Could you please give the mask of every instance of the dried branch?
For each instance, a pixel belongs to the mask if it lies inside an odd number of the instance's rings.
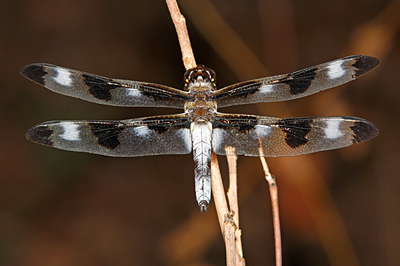
[[[231,266],[240,265],[245,265],[242,249],[241,240],[241,232],[238,228],[239,219],[238,218],[238,204],[236,178],[236,158],[233,158],[230,169],[235,169],[230,172],[230,186],[228,194],[230,205],[235,211],[229,211],[218,163],[217,156],[212,152],[211,165],[211,174],[213,195],[221,231],[225,241],[227,261],[227,265]],[[177,4],[176,0],[166,0],[167,5],[177,33],[182,53],[182,57],[186,70],[196,66],[195,60],[191,46],[186,25],[185,19],[181,13]]]
[[[228,164],[229,172],[229,186],[227,194],[228,199],[230,208],[231,212],[232,211],[236,214],[233,218],[234,222],[238,227],[239,225],[239,217],[238,219],[239,212],[238,207],[237,186],[237,156],[235,155],[228,155],[230,154],[234,154],[235,150],[233,147],[226,147],[227,160]]]
[[[225,214],[228,214],[229,211],[223,185],[222,179],[216,154],[212,152],[211,159],[211,174],[213,198],[216,208],[218,218],[220,226],[222,233],[224,230],[224,224]]]
[[[265,177],[269,185],[270,194],[272,207],[273,220],[274,230],[275,250],[275,254],[276,266],[282,266],[282,254],[281,239],[280,224],[279,213],[278,196],[278,192],[277,185],[274,178],[269,171],[269,169],[265,159],[262,155],[262,152],[260,152],[260,160],[264,171]]]
[[[211,171],[212,189],[214,201],[216,208],[218,219],[225,244],[226,250],[227,266],[235,266],[236,253],[235,240],[235,233],[233,220],[229,219],[230,215],[224,190],[218,162],[216,154],[212,151],[211,166]]]
[[[234,220],[235,213],[231,212],[229,212],[229,213],[225,215],[224,224],[224,238],[226,249],[227,266],[236,266],[238,261],[237,260],[236,240],[235,233],[236,229],[237,231],[237,226],[235,225]]]
[[[196,63],[190,41],[186,25],[186,21],[184,17],[181,13],[177,4],[176,0],[166,0],[167,5],[173,22],[177,33],[178,39],[181,49],[182,55],[182,59],[186,70],[192,68],[196,67]]]
[[[237,156],[228,154],[235,154],[233,147],[227,147],[226,150],[227,158],[229,173],[229,186],[227,194],[229,204],[232,215],[233,222],[235,225],[235,229],[234,234],[235,232],[236,254],[236,265],[245,265],[245,261],[243,257],[243,252],[241,238],[241,231],[239,225],[239,209],[238,205],[237,182]]]
[[[218,218],[222,234],[224,238],[226,250],[227,264],[228,266],[241,265],[245,265],[245,261],[243,257],[243,254],[241,242],[241,232],[238,226],[238,213],[236,214],[233,210],[229,211],[227,202],[224,190],[221,176],[218,163],[217,156],[212,152],[212,165],[211,169],[212,183],[212,190]],[[232,203],[237,206],[237,200],[237,196],[231,196],[230,202],[236,202],[236,203]],[[236,195],[238,194],[234,192],[230,194]],[[234,174],[236,177],[236,170]],[[236,188],[236,182],[234,186]],[[233,191],[231,187],[229,189]]]

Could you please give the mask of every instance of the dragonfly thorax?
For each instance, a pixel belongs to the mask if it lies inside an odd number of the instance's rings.
[[[211,100],[211,97],[216,88],[215,81],[215,72],[211,69],[207,68],[202,65],[200,65],[195,68],[189,70],[185,74],[185,88],[189,93],[191,100],[185,103],[185,110],[187,114],[188,114],[192,121],[210,121],[212,117],[216,111],[217,105],[215,101]]]
[[[217,109],[217,105],[215,101],[206,100],[203,93],[199,93],[194,97],[193,101],[190,101],[185,104],[185,111],[188,115],[191,121],[211,121]]]

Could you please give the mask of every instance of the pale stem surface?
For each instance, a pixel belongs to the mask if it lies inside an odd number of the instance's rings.
[[[235,235],[236,251],[236,265],[245,265],[245,261],[243,257],[243,252],[241,238],[241,231],[239,225],[239,209],[238,204],[237,181],[237,155],[227,155],[227,159],[229,172],[229,186],[227,194],[229,204],[232,215],[233,222],[235,226],[235,232],[234,230]],[[234,147],[226,147],[226,154],[234,154]]]
[[[181,49],[182,55],[182,59],[186,70],[196,67],[196,63],[191,45],[186,25],[186,21],[184,17],[181,13],[177,4],[176,0],[166,0],[167,5],[173,22],[177,33],[178,39]]]
[[[238,227],[239,222],[238,213],[237,185],[236,162],[236,156],[232,158],[227,157],[230,162],[230,184],[228,196],[231,211],[229,211],[228,205],[222,181],[216,154],[212,153],[211,168],[212,190],[218,218],[222,234],[225,242],[227,259],[227,265],[231,266],[240,265],[245,265],[241,242],[241,232]],[[169,11],[176,30],[182,53],[182,59],[186,70],[197,66],[196,64],[187,29],[185,19],[181,13],[177,4],[176,0],[166,0]]]
[[[272,207],[273,221],[274,230],[275,250],[275,254],[276,266],[281,266],[282,264],[282,254],[281,241],[280,222],[279,213],[278,196],[278,192],[277,185],[275,179],[271,174],[269,170],[268,166],[264,157],[260,156],[260,160],[264,171],[265,177],[269,185],[270,194]]]

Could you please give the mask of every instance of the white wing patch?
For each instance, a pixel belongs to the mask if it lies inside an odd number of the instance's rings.
[[[328,75],[330,79],[336,79],[344,75],[346,71],[344,70],[342,66],[343,60],[336,60],[338,61],[331,62],[328,66]]]
[[[136,88],[139,86],[134,85],[136,86],[131,87],[133,88],[128,88],[127,90],[127,94],[128,96],[137,97],[141,96],[141,92]]]
[[[322,130],[324,130],[325,137],[329,139],[335,139],[340,137],[343,136],[343,132],[340,129],[340,125],[341,121],[339,120],[328,120],[324,122],[326,122],[326,127]]]
[[[69,141],[79,141],[80,139],[79,133],[79,129],[78,129],[80,125],[72,122],[63,122],[61,125],[64,131],[63,134],[59,135],[62,138]]]
[[[142,137],[146,137],[153,131],[151,130],[146,126],[140,126],[138,127],[133,128],[133,130],[137,136]]]
[[[254,130],[257,135],[261,137],[265,137],[270,134],[271,127],[263,125],[256,125]]]
[[[52,78],[59,84],[65,86],[71,86],[73,81],[72,82],[71,74],[69,71],[69,70],[62,68],[58,67],[55,69],[57,72],[57,76]]]
[[[185,146],[188,152],[190,152],[192,149],[192,142],[191,133],[189,129],[182,129],[178,130],[178,133],[181,137],[185,144]]]
[[[270,84],[266,84],[262,86],[259,89],[260,93],[261,93],[265,94],[273,92],[273,86],[275,86]]]
[[[224,135],[226,134],[224,130],[223,129],[215,128],[212,131],[212,146],[213,150],[219,150],[221,149],[221,145],[223,141],[225,136]]]

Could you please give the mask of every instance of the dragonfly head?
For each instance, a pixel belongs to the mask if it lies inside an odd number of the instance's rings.
[[[211,69],[206,67],[203,65],[198,65],[197,67],[193,68],[190,69],[185,72],[184,79],[184,90],[188,90],[190,85],[192,84],[196,84],[200,86],[211,84],[212,89],[216,89],[216,76],[215,72]]]

